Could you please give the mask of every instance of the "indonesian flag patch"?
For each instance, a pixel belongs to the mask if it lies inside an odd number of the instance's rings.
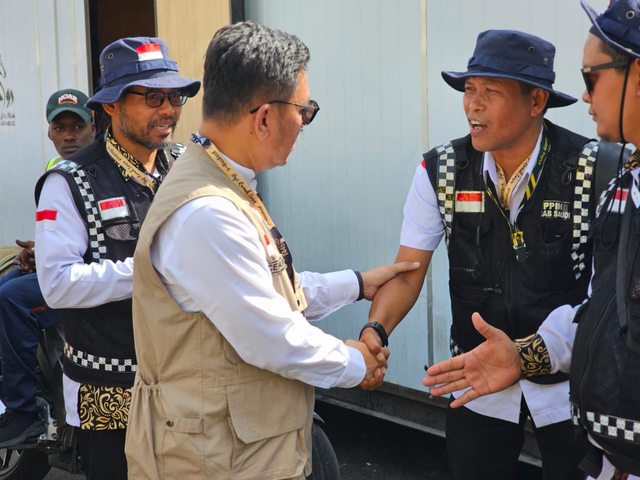
[[[117,197],[103,200],[98,202],[99,210],[100,208],[101,216],[103,221],[109,220],[117,218],[125,218],[129,216],[129,211],[124,197]]]
[[[57,210],[41,210],[36,212],[36,231],[39,232],[46,230],[47,231],[56,231],[56,226]]]
[[[137,51],[139,61],[144,61],[158,59],[163,59],[163,56],[159,46],[157,43],[151,43],[147,44],[144,44],[136,48],[136,53]]]
[[[611,202],[610,201],[609,211],[616,213],[623,213],[625,209],[628,196],[629,192],[629,189],[621,189],[617,189]]]
[[[484,213],[484,191],[456,191],[455,196],[455,212],[468,213]]]

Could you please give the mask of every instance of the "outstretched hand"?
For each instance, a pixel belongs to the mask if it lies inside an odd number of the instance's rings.
[[[364,298],[371,301],[380,287],[400,273],[415,270],[420,266],[420,262],[402,262],[392,264],[382,265],[366,271],[361,272],[364,286]]]
[[[451,407],[455,408],[463,405],[481,396],[500,391],[512,385],[521,377],[521,363],[517,347],[513,341],[502,331],[486,323],[478,313],[473,313],[472,318],[475,329],[485,337],[487,340],[471,351],[431,366],[427,371],[428,376],[422,381],[425,386],[439,386],[431,389],[430,393],[435,396],[439,396],[470,387],[465,393],[451,403]]]

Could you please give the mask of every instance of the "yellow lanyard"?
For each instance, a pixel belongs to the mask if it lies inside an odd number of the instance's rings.
[[[501,206],[505,209],[509,209],[511,196],[518,183],[523,176],[528,164],[530,157],[528,157],[518,168],[513,174],[510,179],[506,182],[506,176],[501,166],[495,163],[498,182],[497,190]]]
[[[212,141],[200,135],[194,134],[190,139],[195,143],[202,146],[214,163],[229,179],[243,195],[254,207],[258,211],[268,227],[272,236],[276,243],[276,247],[284,259],[289,279],[295,291],[295,284],[292,257],[291,253],[286,243],[271,218],[265,206],[257,194],[242,178],[231,164],[223,157],[215,146]]]
[[[494,201],[500,212],[505,219],[509,227],[512,239],[512,245],[516,254],[516,258],[519,263],[526,261],[527,255],[523,232],[519,229],[518,225],[512,224],[500,203],[487,183],[485,178],[485,190],[490,198]],[[520,207],[530,198],[534,191],[549,153],[550,147],[546,131],[546,126],[543,122],[543,131],[542,144],[538,158],[528,182],[525,192],[525,198]]]
[[[121,172],[126,181],[132,177],[140,183],[150,188],[152,192],[155,192],[159,183],[158,180],[153,180],[149,178],[141,162],[124,150],[112,136],[109,128],[106,134],[106,149],[108,153]]]

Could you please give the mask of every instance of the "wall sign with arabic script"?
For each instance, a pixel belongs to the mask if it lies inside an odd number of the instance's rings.
[[[0,127],[9,127],[13,129],[15,126],[15,111],[11,108],[14,104],[15,98],[13,90],[10,89],[7,80],[6,82],[7,72],[0,54]]]

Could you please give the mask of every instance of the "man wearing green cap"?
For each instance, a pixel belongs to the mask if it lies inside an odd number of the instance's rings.
[[[45,427],[39,416],[40,409],[36,403],[36,392],[37,386],[35,372],[38,339],[41,329],[57,324],[60,319],[59,313],[47,307],[37,280],[33,250],[34,242],[15,240],[24,250],[15,258],[16,268],[0,279],[0,345],[3,380],[3,390],[1,399],[8,410],[0,417],[0,449],[20,444],[44,432]],[[92,142],[95,131],[91,111],[83,106],[89,98],[83,93],[72,88],[55,92],[48,100],[46,112],[49,125],[48,134],[59,155],[49,162],[47,169]]]
[[[95,135],[95,127],[93,121],[93,112],[84,106],[89,99],[84,93],[74,89],[65,89],[54,93],[49,99],[46,113],[49,124],[48,135],[52,141],[59,155],[50,160],[47,166],[47,171],[54,165],[90,143]]]

